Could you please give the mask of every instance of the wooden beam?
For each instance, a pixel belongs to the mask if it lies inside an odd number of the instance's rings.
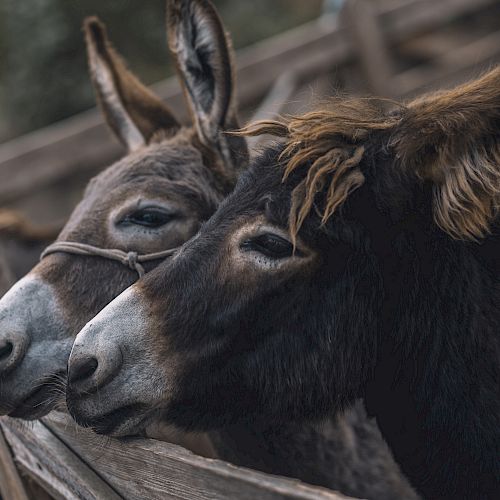
[[[343,7],[341,14],[350,37],[353,42],[354,48],[368,83],[368,87],[371,93],[384,97],[394,97],[394,91],[392,87],[392,77],[395,72],[389,51],[380,26],[380,19],[376,14],[376,4],[371,0],[347,0]]]
[[[98,436],[87,430],[76,428],[70,418],[62,414],[53,413],[43,421],[64,443],[95,469],[99,471],[99,475],[120,494],[129,500],[141,500],[145,498],[156,500],[172,498],[190,500],[206,500],[215,498],[219,500],[248,499],[270,500],[285,499],[308,500],[345,500],[347,497],[323,488],[313,487],[298,481],[270,475],[232,465],[223,461],[203,458],[179,446],[149,439],[132,438],[123,440],[107,439]]]
[[[28,423],[2,417],[0,425],[19,465],[47,491],[56,499],[73,500],[99,500],[103,499],[116,500],[122,498],[75,454],[42,423],[38,421]]]
[[[252,116],[250,121],[253,122],[265,119],[277,119],[291,97],[294,93],[297,87],[297,80],[293,72],[289,71],[281,75],[277,80]],[[251,156],[256,150],[257,146],[261,145],[267,139],[263,136],[257,136],[255,137],[248,137],[247,140]]]
[[[490,68],[493,63],[500,62],[500,31],[489,34],[464,46],[457,48],[434,59],[428,64],[416,67],[395,76],[393,80],[394,88],[398,90],[399,95],[410,97],[425,90],[431,90],[456,84],[462,81]]]
[[[416,38],[411,39],[397,47],[399,57],[409,61],[417,60],[419,63],[431,60],[457,48],[457,40],[465,37],[469,38],[469,34],[464,34],[462,30],[460,32],[448,30],[444,32],[438,31],[425,34]]]
[[[390,43],[396,44],[423,33],[438,29],[445,23],[449,24],[456,18],[468,15],[498,4],[498,0],[385,0],[381,5],[381,27],[389,35]]]
[[[0,429],[0,494],[3,499],[8,500],[30,500],[25,489],[23,483],[13,459],[12,455],[1,428]]]

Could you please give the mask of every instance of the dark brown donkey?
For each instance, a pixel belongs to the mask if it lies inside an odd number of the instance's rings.
[[[110,125],[129,150],[129,154],[91,182],[81,203],[60,235],[56,246],[50,248],[42,262],[0,302],[0,333],[6,346],[13,345],[12,356],[5,355],[1,402],[4,414],[35,419],[53,409],[57,394],[55,380],[65,376],[65,366],[74,334],[107,303],[137,279],[136,269],[149,269],[162,261],[158,258],[146,263],[141,259],[162,250],[175,248],[191,237],[211,214],[233,186],[238,172],[247,162],[246,142],[242,139],[224,135],[225,130],[237,127],[234,106],[233,80],[229,47],[219,20],[210,4],[204,1],[169,3],[169,45],[175,57],[195,127],[181,128],[163,103],[150,94],[124,67],[106,40],[103,27],[95,19],[85,23],[91,71],[101,106]],[[413,498],[413,494],[400,476],[375,426],[360,408],[325,424],[321,432],[313,425],[291,425],[274,428],[262,422],[228,428],[210,435],[220,457],[271,472],[289,475],[361,496],[371,493],[373,498]],[[145,347],[138,343],[133,350],[133,356],[141,357]],[[127,267],[111,259],[123,259]],[[104,363],[96,370],[107,369]],[[92,391],[92,383],[84,389]]]
[[[176,254],[114,300],[77,335],[69,362],[69,375],[120,350],[124,356],[94,377],[99,393],[81,394],[81,379],[68,386],[67,403],[76,420],[105,432],[160,414],[165,421],[187,429],[212,429],[232,423],[262,418],[275,423],[332,415],[362,396],[404,471],[424,498],[494,499],[500,493],[500,238],[500,68],[457,89],[428,95],[386,114],[374,101],[335,101],[331,112],[316,112],[281,123],[263,123],[253,128],[253,133],[271,133],[285,139],[285,145],[272,147],[241,177],[236,188],[194,238]],[[145,348],[141,358],[131,355],[137,342]]]

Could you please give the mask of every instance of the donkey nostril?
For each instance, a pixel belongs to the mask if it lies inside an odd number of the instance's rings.
[[[0,347],[0,361],[9,357],[14,349],[14,345],[10,342],[6,342],[4,346]]]
[[[73,384],[83,381],[91,377],[96,371],[98,366],[98,362],[96,358],[92,357],[77,363],[71,367],[69,375],[69,382]]]

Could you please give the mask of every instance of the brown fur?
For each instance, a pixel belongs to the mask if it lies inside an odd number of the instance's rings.
[[[499,400],[498,395],[498,234],[491,220],[493,234],[480,245],[454,240],[436,226],[442,210],[447,234],[465,239],[480,233],[475,216],[490,226],[483,196],[495,206],[498,200],[498,166],[491,156],[498,146],[496,115],[500,101],[494,100],[458,127],[453,125],[476,97],[463,90],[449,92],[464,103],[441,106],[449,97],[447,93],[434,94],[387,114],[375,100],[334,101],[333,111],[322,111],[280,122],[264,122],[243,130],[242,134],[272,133],[286,140],[264,150],[218,210],[170,262],[156,267],[81,331],[69,363],[70,371],[81,355],[97,355],[104,363],[118,348],[126,356],[109,384],[105,378],[93,400],[84,400],[70,384],[67,395],[71,413],[83,423],[107,434],[114,420],[98,418],[121,404],[130,404],[132,393],[142,404],[130,420],[143,419],[161,407],[164,420],[185,429],[209,430],[252,421],[277,426],[337,414],[362,396],[403,470],[425,498],[493,498],[498,491]],[[498,95],[496,78],[486,78],[471,86],[474,93]],[[295,254],[284,230],[290,222],[295,232],[302,223]],[[138,337],[148,350],[147,365],[133,354]],[[453,202],[471,198],[472,218]],[[344,205],[342,214],[336,213],[350,192],[363,184]],[[419,135],[429,134],[425,147]],[[469,145],[467,150],[460,146],[460,138]],[[141,319],[130,325],[130,317]]]
[[[174,57],[175,64],[192,120],[201,144],[213,158],[223,159],[225,166],[218,167],[227,171],[228,165],[239,170],[247,164],[247,157],[241,155],[241,138],[233,135],[221,134],[221,130],[238,129],[235,92],[231,91],[236,81],[231,38],[225,33],[222,22],[214,6],[209,1],[187,2],[180,0],[167,1],[167,37],[169,48]],[[195,40],[195,44],[198,48],[199,54],[193,54],[190,48],[192,44],[186,43],[186,33],[190,33]],[[207,44],[208,34],[219,40],[217,51]],[[199,19],[197,31],[193,31],[189,25],[189,19]]]
[[[206,144],[195,126],[181,126],[167,106],[133,75],[108,41],[105,26],[96,18],[87,19],[84,26],[90,71],[98,101],[107,122],[117,137],[128,149],[128,154],[89,183],[84,196],[60,234],[58,239],[141,253],[152,253],[179,246],[195,234],[202,222],[209,218],[236,180],[236,169],[246,162],[248,155],[246,143],[242,138],[228,140],[224,134],[228,109],[219,107],[216,96],[226,96],[225,101],[232,102],[233,82],[221,81],[206,59],[206,52],[227,51],[226,40],[203,16],[193,15],[185,19],[179,31],[188,48],[190,58],[185,79],[202,86],[205,75],[217,90],[204,97],[204,102],[214,113],[204,118],[217,117],[217,121],[206,123],[212,130],[214,142]],[[67,359],[74,334],[107,303],[132,283],[136,277],[132,271],[119,263],[93,257],[78,257],[57,253],[49,256],[33,268],[27,282],[37,284],[13,292],[15,305],[11,302],[0,304],[0,343],[5,339],[22,347],[29,335],[29,348],[5,359],[11,364],[0,366],[2,389],[0,396],[0,412],[21,418],[38,418],[50,410],[56,401],[61,381],[65,379]],[[29,239],[37,232],[21,220],[10,215],[4,218],[4,231],[0,230],[0,258],[8,263],[8,269],[0,269],[1,286],[6,288],[23,275],[37,262],[44,246],[31,241],[19,241],[20,234]],[[144,210],[151,212],[151,205],[160,211],[162,222],[157,226],[142,220]],[[31,405],[28,396],[41,383],[43,388],[37,401]],[[229,150],[239,162],[228,163],[221,152]],[[182,4],[206,5],[205,0],[193,0]],[[48,313],[47,303],[52,303],[58,314]],[[233,127],[239,126],[234,113],[230,121]],[[158,264],[159,260],[145,265],[146,271]],[[197,35],[200,31],[204,36],[201,48]],[[231,69],[225,69],[224,74],[231,75]],[[201,93],[197,92],[192,99],[200,98]],[[8,311],[18,309],[13,317]],[[45,305],[33,311],[42,301]]]
[[[164,102],[147,89],[127,68],[123,60],[115,51],[108,39],[105,26],[95,17],[88,17],[84,23],[84,29],[87,48],[89,69],[96,93],[97,100],[108,124],[123,143],[122,134],[118,128],[119,124],[113,111],[113,107],[107,102],[107,96],[103,94],[101,87],[98,82],[99,61],[104,61],[112,75],[115,88],[124,107],[129,114],[131,119],[143,135],[147,142],[160,129],[172,132],[178,128],[178,123]]]
[[[395,132],[391,144],[405,167],[415,172],[423,178],[429,179],[435,183],[434,214],[437,225],[456,239],[475,239],[484,237],[489,231],[492,220],[497,216],[500,204],[500,146],[497,139],[500,125],[500,68],[497,68],[480,78],[451,90],[428,95],[409,104],[401,125]]]
[[[452,90],[431,94],[401,107],[398,113],[387,114],[378,105],[379,101],[363,99],[344,101],[334,100],[333,110],[312,112],[300,117],[291,117],[283,122],[265,121],[251,125],[240,131],[244,135],[270,134],[287,140],[283,155],[290,158],[285,173],[285,177],[298,168],[305,167],[309,169],[307,177],[295,188],[290,219],[290,230],[294,238],[314,204],[318,193],[328,184],[326,202],[322,210],[323,223],[341,206],[351,192],[363,184],[365,178],[358,166],[363,157],[363,146],[371,135],[382,132],[390,135],[389,147],[394,154],[400,168],[434,184],[434,220],[446,232],[455,239],[472,240],[484,237],[490,230],[490,224],[498,214],[500,205],[500,146],[496,139],[500,124],[500,69],[496,69],[481,78]]]
[[[372,132],[388,130],[399,120],[395,117],[386,117],[378,104],[381,101],[364,99],[341,100],[340,98],[334,100],[331,110],[310,112],[300,117],[291,117],[285,122],[269,121],[259,122],[242,129],[241,133],[250,136],[268,134],[285,138],[286,146],[281,156],[290,158],[284,173],[284,179],[297,169],[307,165],[308,173],[304,180],[296,187],[292,195],[292,205],[290,215],[290,232],[294,240],[305,219],[315,205],[316,195],[328,185],[327,201],[322,211],[322,222],[326,222],[353,190],[363,184],[365,178],[358,167],[364,152],[363,143]]]

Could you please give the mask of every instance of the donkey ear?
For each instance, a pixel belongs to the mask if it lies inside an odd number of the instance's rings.
[[[238,168],[247,162],[248,153],[245,139],[223,133],[239,127],[234,102],[234,75],[231,42],[213,5],[207,0],[167,0],[167,12],[168,44],[174,58],[198,137],[202,144],[218,154],[224,161],[226,168]]]
[[[112,47],[107,37],[105,26],[95,16],[84,20],[84,27],[90,73],[99,104],[107,122],[118,138],[131,152],[144,145],[150,140],[153,134],[159,130],[177,129],[179,125],[167,106],[134,76],[126,67],[122,60]]]
[[[429,95],[410,103],[401,120],[393,137],[396,154],[406,167],[413,169],[420,177],[434,183],[434,217],[438,225],[455,239],[474,240],[487,235],[500,209],[500,67],[479,79],[451,90]]]

